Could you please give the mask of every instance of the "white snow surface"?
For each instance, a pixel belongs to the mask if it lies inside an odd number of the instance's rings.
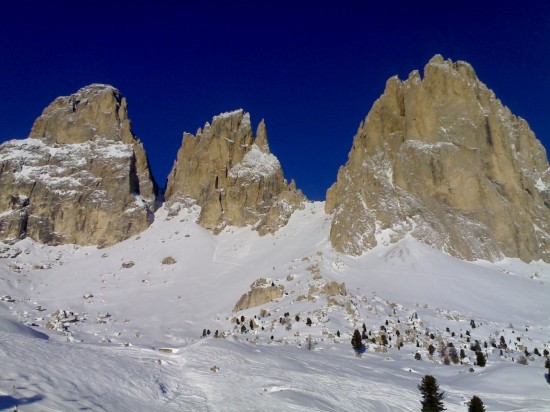
[[[242,108],[236,110],[222,113],[213,117],[213,122],[217,120],[230,118],[233,117],[238,116],[243,114],[244,110]]]
[[[536,181],[535,186],[538,190],[542,192],[543,191],[550,190],[550,187],[541,179],[543,178],[540,178]]]
[[[256,144],[253,144],[248,152],[246,153],[241,162],[233,166],[227,175],[232,178],[249,179],[254,181],[258,181],[262,178],[271,176],[277,173],[281,168],[279,161],[273,154],[262,152]]]
[[[497,263],[461,261],[428,247],[408,236],[397,244],[384,244],[356,259],[335,253],[328,240],[331,218],[323,212],[324,204],[316,201],[295,212],[287,225],[274,234],[261,237],[250,228],[227,228],[217,237],[195,223],[199,211],[196,206],[171,217],[164,208],[157,211],[153,225],[139,235],[106,249],[71,245],[48,247],[27,239],[10,246],[0,243],[0,409],[18,407],[18,411],[58,411],[81,410],[106,411],[419,411],[420,395],[417,386],[425,374],[433,375],[445,392],[444,404],[448,411],[465,411],[467,401],[475,394],[481,398],[489,411],[549,411],[550,385],[545,381],[544,357],[531,354],[536,347],[541,352],[550,345],[549,265],[542,262],[526,263],[510,258]],[[235,303],[261,277],[285,288],[282,299],[232,314]],[[387,348],[364,340],[368,350],[357,358],[350,345],[351,334],[365,323],[371,337],[379,336],[385,321],[391,340]],[[437,353],[430,359],[426,344],[438,345],[438,338],[466,351],[464,363],[445,365]],[[473,364],[476,358],[466,342],[466,330],[480,343],[488,361],[484,369]],[[330,282],[346,283],[347,295],[327,296],[320,291]],[[501,357],[500,350],[482,343],[503,335],[508,346]],[[419,335],[398,349],[396,331],[405,338],[415,327]],[[517,363],[523,352],[522,344],[530,351],[527,366]],[[243,316],[247,319],[237,326],[235,319]],[[161,263],[170,255],[174,264]],[[204,328],[212,333],[201,338]],[[423,359],[413,359],[418,351]]]

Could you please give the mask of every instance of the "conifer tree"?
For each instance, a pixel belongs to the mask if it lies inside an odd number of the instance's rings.
[[[485,407],[481,399],[478,397],[474,395],[468,403],[468,412],[486,412]]]
[[[485,357],[481,351],[477,351],[476,354],[476,362],[478,366],[483,367],[486,365],[486,361]]]
[[[364,346],[361,339],[361,334],[359,330],[355,329],[351,342],[353,348],[357,353],[361,352]]]
[[[442,401],[444,397],[444,392],[439,390],[439,386],[436,380],[433,376],[429,375],[425,375],[422,379],[421,384],[417,386],[422,395],[422,402],[421,400],[422,407],[421,412],[437,412],[445,410],[444,406]]]

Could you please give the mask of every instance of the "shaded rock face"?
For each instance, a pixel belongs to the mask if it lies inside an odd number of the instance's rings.
[[[355,137],[347,164],[339,170],[337,181],[327,192],[326,211],[334,214],[330,238],[336,250],[351,255],[358,255],[382,242],[399,240],[408,233],[434,247],[466,260],[482,259],[493,260],[506,256],[529,261],[541,259],[550,263],[550,172],[545,150],[524,120],[513,115],[477,77],[469,63],[444,60],[438,54],[426,65],[423,79],[416,70],[404,82],[395,77],[388,80],[384,94],[376,101]]]
[[[151,222],[157,194],[157,187],[151,175],[146,155],[141,142],[132,134],[128,117],[126,101],[114,87],[95,84],[84,88],[72,95],[55,99],[35,122],[28,139],[8,141],[0,146],[0,240],[13,240],[28,236],[37,241],[49,244],[65,243],[111,245],[147,228]]]
[[[178,152],[177,159],[168,179],[165,197],[169,203],[181,203],[196,202],[202,209],[197,223],[218,233],[228,225],[241,227],[247,225],[253,225],[261,234],[272,233],[286,224],[293,211],[301,205],[305,198],[292,181],[289,185],[284,178],[280,164],[276,157],[270,153],[265,125],[263,120],[258,127],[256,139],[253,135],[249,114],[241,110],[214,116],[212,124],[206,123],[203,129],[198,130],[196,136],[185,133],[182,146]]]

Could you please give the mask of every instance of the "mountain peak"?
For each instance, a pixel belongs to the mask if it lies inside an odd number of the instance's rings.
[[[107,91],[116,93],[120,93],[118,89],[113,86],[108,84],[97,83],[93,83],[91,84],[83,87],[76,92],[75,95],[93,93],[101,93]]]
[[[106,245],[118,242],[144,229],[150,224],[157,194],[157,187],[151,175],[146,155],[142,145],[131,132],[125,100],[117,89],[109,85],[93,84],[82,88],[72,95],[56,98],[35,122],[29,139],[7,142],[0,146],[0,185],[2,192],[0,199],[0,240],[15,239],[29,236],[40,242],[52,244],[69,243]]]
[[[114,86],[99,84],[93,84],[84,87],[69,96],[62,96],[55,99],[49,106],[45,108],[41,116],[35,121],[29,137],[41,139],[51,143],[63,144],[68,143],[80,143],[96,139],[104,139],[120,141],[132,144],[135,138],[131,130],[131,126],[128,116],[126,100]]]
[[[224,113],[214,117],[211,124],[207,123],[203,129],[198,130],[196,136],[186,133],[176,161],[168,179],[166,194],[167,201],[172,203],[193,201],[202,207],[199,221],[201,225],[217,233],[228,225],[238,226],[253,225],[261,234],[273,232],[285,224],[293,211],[300,206],[304,198],[301,192],[289,186],[284,177],[279,161],[270,151],[267,141],[267,132],[263,120],[258,127],[257,138],[253,136],[249,113],[240,110]]]
[[[358,255],[377,245],[381,234],[391,232],[392,241],[401,239],[408,233],[430,245],[461,258],[495,260],[504,256],[521,258],[526,261],[542,259],[550,262],[550,193],[544,189],[550,177],[549,168],[544,149],[526,123],[512,114],[477,77],[472,66],[465,62],[452,62],[436,54],[426,66],[423,79],[416,70],[403,82],[394,76],[388,80],[384,93],[375,103],[357,134],[347,164],[338,172],[338,180],[327,192],[326,211],[335,213],[330,236],[334,247],[341,252]]]

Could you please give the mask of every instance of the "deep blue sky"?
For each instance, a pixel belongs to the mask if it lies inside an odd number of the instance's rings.
[[[144,143],[157,181],[163,186],[181,144],[183,131],[193,132],[218,113],[242,108],[251,113],[253,128],[265,117],[272,152],[280,159],[286,178],[293,178],[310,199],[324,199],[326,189],[335,181],[338,168],[345,163],[357,128],[383,90],[387,79],[396,73],[403,79],[414,69],[421,69],[434,54],[471,63],[479,76],[514,113],[526,119],[546,148],[550,148],[550,2],[545,0],[520,3],[492,2],[399,2],[239,1],[221,2],[193,1],[118,2],[88,1],[19,1],[12,5],[2,4],[0,11],[0,141],[27,136],[36,117],[58,95],[68,95],[93,82],[108,83],[118,88],[127,99],[134,132]]]

